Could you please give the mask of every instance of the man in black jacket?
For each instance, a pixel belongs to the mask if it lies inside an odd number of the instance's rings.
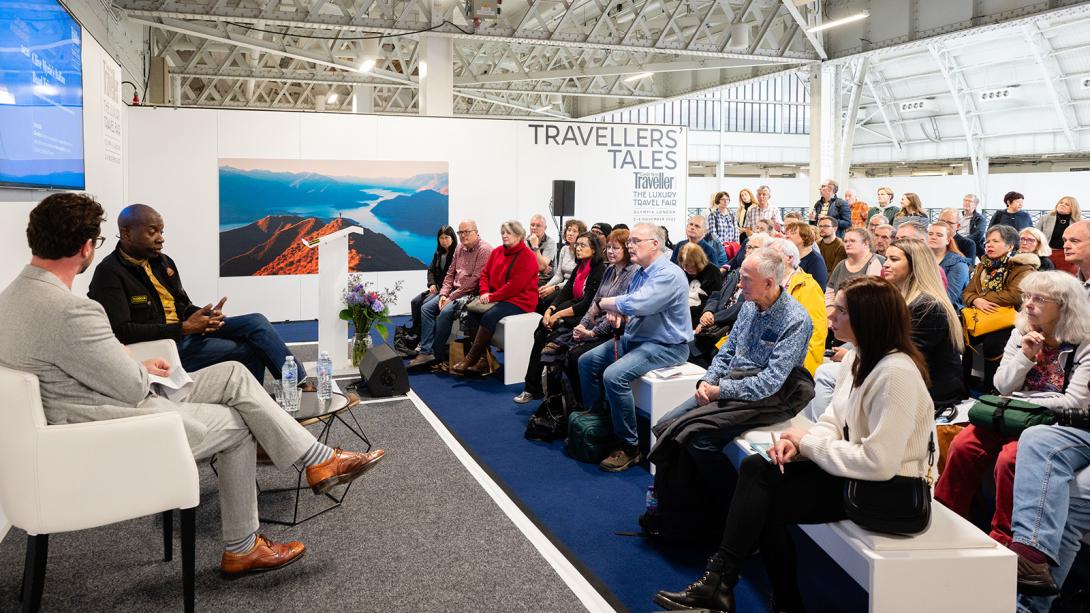
[[[836,236],[842,239],[846,230],[852,226],[851,211],[851,204],[837,196],[838,185],[833,179],[827,179],[820,185],[820,198],[815,203],[809,218],[811,225],[817,225],[821,217],[828,216],[837,220]]]
[[[259,314],[225,317],[222,310],[226,297],[215,305],[195,306],[183,288],[177,268],[172,259],[162,253],[164,225],[162,217],[151,207],[135,203],[122,210],[118,217],[119,241],[117,248],[97,265],[88,294],[90,298],[102,304],[115,335],[124,344],[163,339],[176,340],[183,367],[190,372],[218,363],[229,361],[240,361],[261,383],[266,367],[279,379],[286,358],[291,352],[265,317]],[[305,371],[299,362],[299,381],[305,381]],[[302,389],[313,391],[313,383],[304,383]]]
[[[984,250],[985,231],[987,227],[987,223],[977,208],[979,204],[979,198],[974,194],[968,194],[963,197],[962,210],[962,214],[957,231],[958,234],[971,240],[976,244],[978,254],[982,254]]]

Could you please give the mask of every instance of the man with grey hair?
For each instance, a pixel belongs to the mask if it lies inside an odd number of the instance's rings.
[[[963,197],[962,206],[962,212],[957,230],[957,234],[973,241],[976,245],[978,253],[984,253],[985,232],[987,228],[987,222],[978,210],[979,198],[974,194],[967,194]]]
[[[476,295],[479,291],[478,282],[492,249],[490,245],[480,237],[476,222],[470,219],[461,221],[456,232],[460,240],[440,291],[424,302],[421,309],[421,336],[418,356],[408,363],[409,368],[423,367],[435,362],[446,363],[448,356],[448,340],[456,313],[455,305],[460,298]]]
[[[540,214],[534,214],[530,219],[528,236],[525,241],[537,259],[539,273],[538,278],[539,287],[548,283],[552,276],[557,250],[557,243],[546,235],[547,223],[546,218]]]
[[[895,235],[896,240],[907,239],[914,239],[926,242],[927,238],[927,228],[923,225],[914,221],[907,221],[898,226]]]
[[[832,217],[837,222],[836,234],[838,238],[843,238],[845,231],[852,226],[851,213],[851,207],[849,203],[837,196],[838,186],[837,182],[831,179],[826,179],[820,184],[820,197],[815,203],[809,217],[811,225],[816,225],[822,217]]]
[[[957,209],[951,208],[944,208],[940,213],[938,221],[946,226],[949,232],[953,237],[960,252],[966,259],[971,268],[977,257],[977,246],[975,242],[967,237],[959,233],[960,229],[960,213]]]
[[[643,458],[639,452],[635,405],[630,382],[652,370],[684,363],[688,356],[688,343],[693,340],[691,317],[688,304],[689,284],[681,268],[670,263],[661,248],[666,238],[661,228],[650,223],[639,223],[632,229],[627,246],[632,261],[641,267],[634,275],[626,293],[620,296],[603,298],[598,303],[616,330],[624,328],[619,342],[603,344],[583,354],[578,361],[584,407],[592,411],[600,405],[599,397],[604,396],[605,408],[610,411],[617,447],[600,465],[601,470],[618,473],[638,463]]]
[[[884,216],[876,216],[882,218],[883,223],[879,224],[871,233],[873,238],[874,246],[874,252],[885,257],[886,250],[895,238],[896,230],[893,226],[885,222]]]
[[[718,267],[723,268],[727,263],[727,257],[722,244],[707,234],[707,226],[705,217],[701,215],[694,215],[688,221],[686,227],[686,239],[675,244],[671,257],[671,262],[678,264],[678,256],[682,247],[691,242],[697,244],[705,253],[709,261]]]
[[[755,206],[751,206],[747,211],[745,216],[744,227],[750,231],[757,232],[757,223],[760,221],[767,221],[772,225],[774,230],[781,231],[784,223],[779,210],[777,206],[770,204],[771,194],[770,186],[762,185],[758,187],[756,195],[757,201]]]

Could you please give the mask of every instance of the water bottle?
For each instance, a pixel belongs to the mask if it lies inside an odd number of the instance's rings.
[[[657,511],[657,497],[656,497],[654,485],[650,485],[647,489],[646,496],[646,512],[649,514],[655,514]]]
[[[293,357],[289,355],[286,359],[282,369],[283,407],[287,412],[296,412],[299,408],[299,396],[297,367]]]
[[[333,365],[331,357],[327,351],[322,351],[317,362],[317,375],[318,379],[317,388],[317,396],[319,400],[327,400],[331,398],[332,394],[332,381]]]

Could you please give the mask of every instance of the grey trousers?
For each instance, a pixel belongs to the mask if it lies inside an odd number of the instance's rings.
[[[303,456],[316,439],[277,404],[257,381],[247,368],[238,362],[224,362],[190,373],[196,385],[183,402],[174,402],[162,397],[150,397],[141,404],[161,410],[174,410],[207,426],[207,433],[198,441],[189,441],[194,457],[198,461],[218,456],[217,467],[220,488],[222,533],[226,542],[241,540],[258,530],[259,525],[256,484],[256,441],[260,443],[278,468],[286,469]]]

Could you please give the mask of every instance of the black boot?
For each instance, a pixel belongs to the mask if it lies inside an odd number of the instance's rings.
[[[733,613],[735,609],[735,602],[733,594],[733,588],[739,577],[739,572],[729,565],[721,553],[717,552],[710,557],[704,575],[681,592],[673,592],[659,591],[654,598],[655,603],[669,610],[707,609],[727,613]]]

